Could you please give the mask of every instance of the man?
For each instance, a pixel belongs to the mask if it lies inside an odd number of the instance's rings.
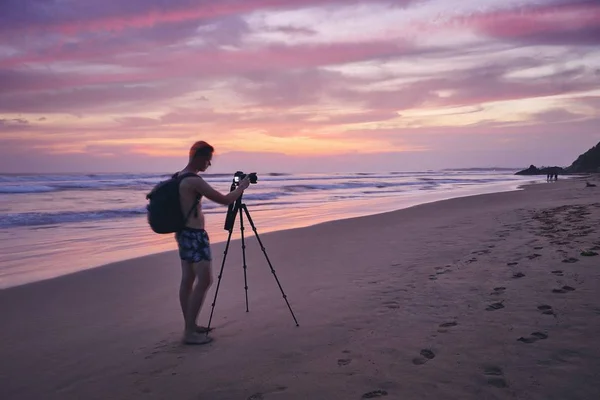
[[[214,148],[204,141],[199,141],[192,146],[189,153],[189,161],[187,165],[178,175],[192,172],[195,176],[184,177],[180,184],[180,191],[181,207],[186,216],[190,213],[185,229],[175,235],[178,246],[182,269],[182,276],[179,297],[185,324],[183,342],[187,344],[206,344],[213,340],[206,335],[206,328],[198,326],[196,322],[207,292],[212,282],[212,260],[209,237],[205,229],[205,221],[201,205],[201,198],[205,197],[221,205],[228,205],[236,201],[250,184],[248,176],[242,180],[236,189],[224,195],[212,188],[204,179],[196,174],[200,171],[204,172],[211,164]]]

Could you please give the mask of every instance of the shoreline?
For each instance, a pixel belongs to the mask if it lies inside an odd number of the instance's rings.
[[[262,237],[268,234],[293,230],[308,228],[343,220],[349,220],[393,213],[426,205],[433,204],[459,199],[525,190],[529,187],[547,183],[540,180],[537,182],[533,181],[525,183],[518,183],[514,182],[498,184],[480,187],[474,189],[468,188],[458,191],[453,191],[446,193],[432,193],[442,198],[433,200],[422,200],[410,201],[403,198],[405,205],[399,208],[392,210],[379,210],[367,213],[360,213],[339,219],[328,219],[305,225],[277,228],[264,230],[257,226],[258,233]],[[157,255],[175,253],[177,248],[142,254],[131,257],[118,259],[108,262],[97,264],[77,270],[48,277],[0,287],[0,292],[6,290],[23,286],[57,279],[84,272],[106,267],[114,264],[126,262]],[[227,238],[226,231],[220,232],[217,235],[211,234],[211,244],[213,245],[226,243]],[[246,237],[250,236],[255,237],[252,231],[248,225],[246,228]],[[241,240],[238,237],[232,237],[232,242]],[[217,240],[212,239],[213,236],[217,236]],[[472,191],[479,192],[472,195]],[[460,192],[468,192],[464,195]],[[234,234],[239,233],[234,230]],[[165,237],[170,235],[161,235]]]

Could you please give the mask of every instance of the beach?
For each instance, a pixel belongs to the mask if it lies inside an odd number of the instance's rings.
[[[182,319],[177,296],[180,274],[177,254],[172,251],[141,257],[46,280],[0,290],[0,360],[0,395],[1,399],[252,399],[530,399],[534,400],[597,399],[600,393],[600,350],[597,337],[600,327],[600,255],[600,237],[597,230],[600,219],[600,191],[587,187],[581,178],[528,186],[524,189],[444,200],[380,214],[325,222],[317,225],[258,234],[300,326],[296,325],[251,228],[245,229],[249,309],[246,313],[241,245],[238,238],[231,242],[214,309],[212,343],[198,347],[181,345]],[[226,243],[218,242],[213,245],[213,284],[200,316],[200,323],[207,324]],[[600,183],[596,176],[587,180]]]

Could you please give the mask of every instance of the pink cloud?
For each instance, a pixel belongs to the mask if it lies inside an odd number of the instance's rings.
[[[523,9],[479,15],[463,19],[463,21],[485,35],[500,39],[520,41],[535,44],[580,45],[595,45],[600,44],[600,4],[596,1],[575,1],[575,2],[553,5],[547,5]]]
[[[132,68],[141,72],[131,73],[118,72],[94,74],[68,73],[8,69],[0,70],[0,82],[5,82],[5,90],[0,96],[0,111],[52,112],[62,108],[66,111],[72,107],[81,109],[95,104],[128,102],[140,99],[146,102],[152,99],[168,98],[194,91],[202,81],[217,77],[245,76],[250,78],[259,74],[268,74],[293,69],[306,69],[366,60],[384,59],[416,51],[408,45],[402,46],[394,43],[376,42],[372,43],[348,43],[326,45],[280,46],[236,51],[214,50],[199,52],[180,50],[165,54],[158,52],[121,60],[121,66]],[[149,83],[152,87],[128,86],[135,83]],[[50,90],[55,92],[35,93]]]
[[[126,85],[107,83],[112,80],[117,81],[124,77],[108,75],[96,77],[96,86],[80,87],[84,83],[90,83],[87,76],[81,81],[77,75],[57,79],[49,75],[47,85],[43,80],[36,83],[41,87],[62,84],[69,85],[58,91],[36,92],[24,77],[22,87],[15,87],[0,96],[0,112],[104,112],[110,110],[122,110],[125,105],[130,112],[147,109],[149,104],[167,103],[175,97],[189,93],[201,87],[203,81],[186,74],[197,67],[198,74],[206,79],[212,76],[238,76],[230,82],[231,88],[252,106],[265,107],[280,112],[300,105],[315,105],[322,102],[351,103],[360,106],[365,110],[377,110],[385,113],[421,107],[476,105],[491,101],[503,101],[581,92],[600,88],[600,83],[593,68],[573,68],[551,75],[534,79],[509,79],[504,75],[513,71],[543,65],[541,61],[525,59],[508,60],[501,64],[450,72],[438,77],[424,77],[419,81],[383,90],[366,91],[360,87],[386,78],[359,79],[347,77],[340,73],[316,69],[306,60],[308,68],[293,70],[286,70],[287,61],[284,57],[282,66],[275,58],[261,66],[248,63],[230,63],[231,71],[224,67],[219,71],[212,69],[205,71],[198,65],[194,65],[191,60],[180,70],[172,68],[171,73],[182,78],[168,79],[168,64],[153,70],[154,81],[148,80],[152,85]],[[188,123],[209,121],[227,123],[227,118],[221,120],[219,115],[196,114],[179,116],[192,119]],[[450,93],[449,97],[440,97],[439,90]]]
[[[268,71],[281,69],[304,68],[343,64],[368,60],[391,58],[409,53],[415,49],[406,43],[379,41],[380,42],[367,41],[363,42],[289,46],[285,45],[275,45],[254,49],[245,49],[237,51],[212,50],[195,53],[188,50],[182,50],[171,53],[167,60],[162,57],[150,58],[146,60],[131,60],[131,65],[126,61],[123,65],[139,66],[138,61],[149,62],[151,67],[164,66],[176,67],[178,71],[189,72],[195,71],[197,75],[203,74],[220,75],[258,71]]]
[[[0,112],[17,113],[69,113],[75,115],[82,112],[114,112],[127,107],[131,110],[143,110],[149,102],[156,104],[167,99],[187,93],[195,89],[191,82],[174,82],[164,82],[150,86],[135,86],[109,85],[94,87],[73,87],[67,90],[40,92],[6,93],[0,95]]]
[[[167,2],[160,0],[130,0],[126,2],[114,0],[92,3],[74,0],[58,2],[47,0],[3,0],[0,6],[0,15],[4,15],[1,31],[22,31],[31,32],[52,30],[70,34],[88,31],[112,31],[126,29],[132,27],[140,28],[153,26],[163,23],[191,20],[203,20],[243,14],[261,10],[294,9],[317,5],[346,4],[365,2],[358,0],[222,0],[217,2],[210,0],[174,0]],[[377,0],[382,3],[405,5],[416,0]]]

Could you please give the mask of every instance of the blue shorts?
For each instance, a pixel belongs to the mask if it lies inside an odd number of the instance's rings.
[[[202,229],[186,228],[180,232],[176,232],[175,236],[178,246],[180,259],[184,261],[195,263],[202,261],[212,261],[209,237],[206,231]]]

